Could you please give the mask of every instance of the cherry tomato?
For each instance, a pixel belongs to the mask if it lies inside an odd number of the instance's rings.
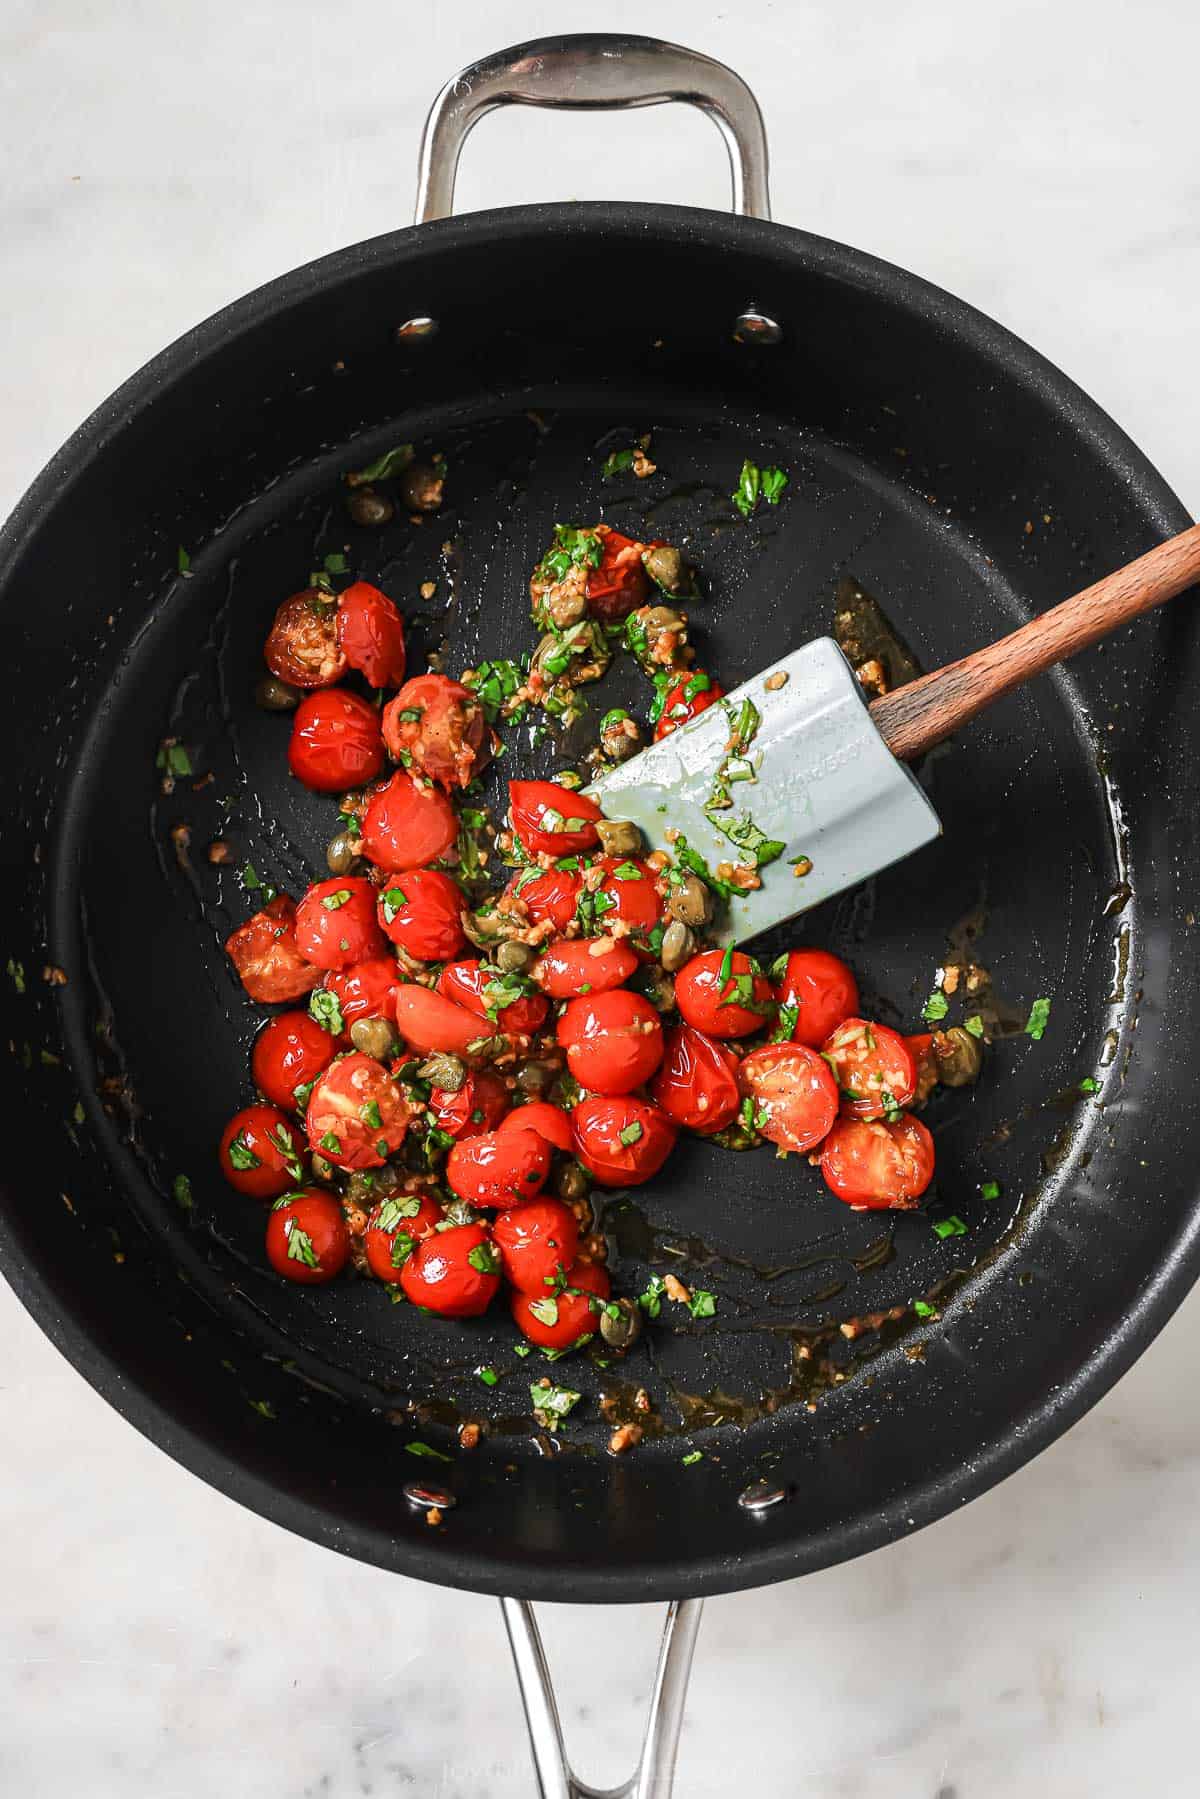
[[[512,829],[530,855],[547,854],[556,857],[567,857],[592,848],[598,840],[594,822],[603,816],[598,805],[581,794],[548,781],[510,781],[509,788]]]
[[[377,711],[363,699],[338,687],[309,694],[296,708],[288,751],[289,766],[293,775],[312,791],[339,792],[374,781],[383,766],[383,745]]]
[[[647,546],[603,524],[596,528],[602,542],[601,564],[588,572],[585,589],[590,613],[606,623],[621,620],[647,600],[651,584],[642,563],[642,555]]]
[[[550,1144],[536,1129],[514,1130],[507,1132],[492,1132],[458,1143],[450,1150],[445,1167],[445,1179],[456,1194],[476,1206],[508,1208],[539,1193],[549,1171],[551,1162]]]
[[[318,1188],[304,1188],[277,1201],[269,1217],[266,1232],[266,1252],[271,1264],[280,1275],[303,1284],[322,1284],[334,1278],[344,1267],[350,1253],[350,1235],[337,1200]]]
[[[623,989],[581,997],[568,1003],[557,1025],[557,1039],[566,1051],[569,1070],[583,1088],[604,1095],[627,1094],[648,1080],[660,1063],[663,1051],[662,1026],[653,1004],[640,995]]]
[[[346,1030],[360,1018],[382,1018],[390,1022],[394,1016],[395,996],[403,980],[395,962],[387,954],[357,962],[344,969],[327,973],[321,985],[336,996]]]
[[[271,1103],[286,1110],[297,1110],[296,1088],[309,1085],[328,1066],[336,1050],[330,1035],[305,1011],[291,1011],[271,1018],[258,1034],[252,1050],[251,1071],[255,1085]]]
[[[447,965],[438,977],[438,993],[473,1011],[494,1031],[530,1035],[545,1021],[549,1002],[539,993],[526,993],[520,990],[523,984],[476,959],[464,959]]]
[[[853,1016],[842,1023],[825,1042],[821,1053],[830,1059],[842,1097],[843,1109],[855,1117],[874,1119],[907,1105],[916,1089],[916,1068],[913,1056],[903,1037],[889,1027]]]
[[[469,1046],[490,1034],[477,1015],[434,991],[415,983],[405,983],[398,987],[395,998],[395,1015],[400,1034],[412,1049],[425,1055],[435,1052],[445,1052],[462,1056],[470,1053]]]
[[[457,819],[447,798],[434,784],[416,780],[402,768],[370,799],[362,822],[361,853],[387,871],[404,871],[436,861],[452,847],[457,839]]]
[[[532,971],[532,978],[551,999],[569,998],[586,992],[603,993],[621,986],[638,967],[638,958],[626,942],[606,937],[599,937],[583,940],[561,940],[548,946]]]
[[[332,595],[314,587],[289,596],[278,608],[264,647],[264,657],[268,667],[280,680],[302,689],[325,688],[336,684],[346,673],[347,661],[338,641],[335,600]]]
[[[361,877],[345,876],[331,878],[313,885],[303,897],[296,914],[296,942],[301,954],[312,964],[325,970],[339,970],[382,954],[385,944],[376,919],[376,895],[372,883]]]
[[[504,891],[504,900],[516,903],[517,915],[526,915],[534,925],[549,921],[556,931],[562,932],[574,920],[581,886],[580,876],[575,871],[552,869],[546,870],[526,869],[512,879]]]
[[[659,741],[704,712],[725,696],[725,689],[702,670],[695,670],[685,674],[665,691],[660,712],[654,726],[654,741]]]
[[[292,1120],[273,1105],[255,1104],[240,1110],[229,1121],[220,1139],[219,1160],[224,1178],[238,1191],[253,1198],[272,1200],[304,1180],[303,1143]]]
[[[376,688],[396,688],[403,682],[406,669],[406,654],[403,618],[393,602],[378,589],[365,581],[356,581],[339,596],[336,620],[337,641],[349,665],[363,674],[369,684]]]
[[[400,1284],[411,1303],[444,1317],[471,1317],[484,1313],[500,1285],[500,1256],[485,1227],[476,1222],[433,1233],[422,1241],[403,1265]]]
[[[556,1277],[574,1265],[580,1228],[572,1212],[558,1199],[541,1198],[498,1214],[493,1224],[493,1237],[501,1257],[504,1275],[518,1291],[537,1296],[549,1293],[556,1283]]]
[[[611,931],[616,922],[626,926],[636,939],[644,940],[663,917],[663,901],[658,889],[654,870],[644,862],[629,857],[604,857],[597,865],[603,872],[603,878],[597,891],[597,928],[601,933]]]
[[[858,1011],[859,995],[855,977],[847,965],[829,952],[818,949],[791,950],[777,979],[775,991],[781,1008],[795,1009],[796,1017],[791,1035],[793,1041],[819,1049],[834,1029]]]
[[[924,1125],[909,1113],[892,1122],[841,1118],[827,1136],[821,1155],[821,1170],[828,1187],[839,1199],[858,1209],[912,1209],[932,1179],[935,1161],[933,1139]]]
[[[318,1080],[310,1095],[305,1121],[310,1147],[336,1166],[345,1169],[367,1169],[380,1166],[402,1145],[412,1113],[404,1090],[375,1059],[356,1051],[338,1057]]]
[[[450,876],[433,869],[412,869],[393,873],[384,884],[379,897],[379,922],[386,936],[418,961],[448,961],[457,955],[466,944],[463,922],[465,902],[462,890]]]
[[[796,1042],[767,1044],[751,1051],[739,1064],[738,1079],[741,1095],[751,1101],[753,1126],[764,1137],[787,1151],[805,1152],[825,1138],[838,1114],[838,1087],[828,1065],[817,1051]]]
[[[489,1070],[481,1069],[470,1073],[461,1088],[454,1093],[435,1087],[431,1089],[429,1104],[436,1127],[458,1141],[498,1129],[509,1107],[510,1096],[502,1078]]]
[[[439,673],[426,673],[407,682],[384,709],[382,724],[384,740],[393,759],[412,766],[448,790],[467,786],[485,759],[487,727],[483,707],[474,694],[459,682]]]
[[[224,946],[238,973],[249,998],[262,1003],[279,1003],[299,998],[311,991],[320,979],[320,970],[305,960],[296,944],[296,905],[287,895],[280,895],[231,933]]]
[[[402,1270],[417,1243],[434,1231],[442,1221],[442,1210],[428,1193],[415,1192],[398,1194],[381,1201],[370,1213],[363,1239],[365,1254],[370,1269],[379,1279],[392,1284],[400,1283]]]
[[[677,1124],[706,1136],[722,1129],[736,1117],[740,1101],[737,1077],[738,1063],[736,1056],[721,1044],[686,1024],[672,1028],[665,1033],[663,1061],[650,1089],[653,1099]]]
[[[591,1097],[578,1102],[571,1114],[577,1156],[601,1186],[620,1187],[641,1184],[658,1172],[676,1143],[676,1124],[656,1104],[628,1095],[617,1097]]]
[[[510,1111],[496,1128],[502,1134],[512,1131],[532,1130],[542,1135],[553,1148],[573,1154],[574,1143],[569,1116],[561,1108],[546,1101],[531,1101]]]
[[[770,984],[764,975],[755,972],[749,957],[739,951],[732,954],[711,949],[692,958],[676,978],[676,1004],[687,1024],[716,1038],[737,1038],[760,1030],[774,1014],[774,1000]]]
[[[526,1338],[539,1347],[558,1350],[580,1347],[595,1334],[603,1303],[609,1299],[611,1288],[607,1271],[600,1264],[576,1262],[567,1272],[567,1287],[557,1294],[545,1293],[540,1296],[514,1289],[511,1298],[512,1316]]]

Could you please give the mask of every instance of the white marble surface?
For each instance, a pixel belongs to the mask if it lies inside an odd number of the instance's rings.
[[[407,219],[420,118],[440,80],[472,55],[548,28],[625,27],[686,40],[734,63],[758,90],[773,138],[775,216],[873,249],[925,273],[1001,318],[1074,374],[1139,440],[1192,508],[1200,507],[1195,310],[1200,264],[1200,207],[1194,93],[1200,22],[1193,0],[1024,0],[705,5],[461,0],[455,7],[218,0],[8,0],[0,8],[1,510],[92,404],[183,328],[282,268]],[[491,1603],[385,1577],[297,1541],[209,1492],[136,1436],[50,1349],[4,1289],[0,1298],[0,1792],[26,1799],[290,1799],[412,1794],[427,1799],[518,1799],[532,1788],[499,1617]],[[1004,1799],[1116,1799],[1134,1787],[1171,1796],[1193,1794],[1200,1426],[1195,1407],[1200,1299],[1193,1298],[1119,1390],[1033,1466],[937,1528],[839,1571],[710,1604],[702,1635],[679,1783],[688,1799],[723,1795],[733,1730],[741,1786],[764,1799]],[[658,112],[617,120],[506,116],[487,123],[463,162],[462,204],[622,194],[724,204],[724,159],[705,121]],[[546,1619],[572,1740],[591,1779],[617,1779],[631,1759],[652,1652],[653,1614],[560,1609]]]

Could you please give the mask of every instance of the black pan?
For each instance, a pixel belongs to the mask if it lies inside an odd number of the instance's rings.
[[[251,294],[172,346],[93,415],[39,478],[0,538],[0,589],[8,625],[2,764],[9,773],[2,939],[9,970],[2,1264],[19,1297],[88,1381],[168,1453],[239,1501],[327,1546],[412,1576],[498,1594],[610,1601],[715,1593],[799,1574],[866,1551],[959,1507],[1055,1439],[1122,1374],[1184,1296],[1197,1265],[1194,940],[1197,645],[1186,605],[1154,617],[1006,702],[924,770],[946,831],[940,844],[811,917],[803,934],[852,960],[873,1010],[913,1026],[953,929],[968,933],[1014,1015],[1052,995],[1048,1034],[1001,1041],[977,1090],[934,1100],[939,1189],[924,1213],[895,1219],[847,1212],[795,1164],[688,1143],[651,1188],[609,1203],[619,1290],[669,1266],[721,1296],[715,1322],[658,1325],[620,1373],[659,1398],[671,1433],[614,1459],[594,1397],[615,1371],[569,1365],[586,1396],[555,1455],[536,1441],[506,1319],[435,1325],[361,1281],[313,1291],[282,1284],[263,1263],[261,1213],[222,1185],[213,1152],[222,1121],[249,1096],[247,1050],[261,1015],[244,1000],[219,944],[252,903],[202,852],[217,834],[293,893],[321,866],[333,808],[285,777],[286,724],[251,704],[272,609],[334,547],[399,599],[427,650],[446,640],[448,668],[529,643],[525,579],[555,519],[595,519],[684,542],[702,569],[708,597],[694,611],[706,661],[731,683],[829,627],[834,579],[847,571],[875,591],[927,667],[960,655],[1185,526],[1187,515],[1155,471],[1089,399],[1009,333],[945,294],[862,253],[759,219],[660,206],[521,207],[421,225],[337,253]],[[340,476],[400,439],[443,449],[452,468],[444,514],[371,533],[347,525]],[[630,96],[610,47],[593,87],[590,39],[540,46],[525,71],[584,72],[576,103]],[[750,528],[726,499],[745,454],[792,471],[784,505]],[[649,484],[600,485],[605,450],[649,428],[661,472]],[[182,736],[207,784],[161,796],[154,751],[165,734]],[[849,1341],[839,1325],[941,1292],[941,1322],[904,1316]],[[458,1506],[433,1530],[402,1492],[424,1474],[451,1488]],[[551,745],[512,754],[504,773],[560,767],[567,750]],[[478,1450],[457,1452],[456,1416],[494,1421]],[[750,303],[779,328],[737,343],[732,326]],[[756,1515],[737,1498],[763,1478],[788,1497]],[[171,829],[192,827],[192,867],[176,861]],[[943,1240],[930,1223],[953,1213],[970,1229]],[[506,1375],[491,1393],[470,1372],[486,1361]],[[452,1459],[415,1460],[414,1438]]]

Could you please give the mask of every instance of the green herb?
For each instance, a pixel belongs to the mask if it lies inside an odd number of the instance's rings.
[[[665,1290],[665,1283],[661,1276],[652,1275],[645,1290],[638,1298],[638,1305],[652,1319],[660,1317],[662,1297]]]
[[[733,502],[744,518],[748,519],[757,505],[761,489],[761,473],[756,464],[746,458],[743,462],[737,488],[731,497]]]
[[[491,1241],[485,1241],[476,1245],[469,1251],[467,1259],[471,1267],[484,1275],[498,1275],[501,1271],[501,1260],[496,1246]]]
[[[431,1126],[426,1133],[426,1143],[432,1150],[446,1150],[452,1147],[455,1140],[449,1133],[437,1126]]]
[[[611,708],[603,717],[600,722],[599,729],[602,734],[616,725],[630,719],[630,714],[622,708]],[[558,778],[558,784],[563,785],[561,774]]]
[[[413,460],[414,450],[412,444],[405,443],[393,447],[362,469],[346,474],[345,479],[348,485],[357,486],[390,478],[406,469]]]
[[[555,544],[543,558],[535,573],[535,580],[550,584],[561,582],[573,566],[599,567],[603,554],[601,541],[596,531],[586,528],[555,525]]]
[[[624,861],[611,871],[611,878],[624,882],[644,879],[644,871],[634,863],[629,861]]]
[[[771,506],[777,505],[784,489],[788,484],[789,478],[785,471],[773,466],[762,469],[761,483],[763,496]]]
[[[255,894],[263,906],[270,905],[277,896],[277,889],[269,883],[262,881],[253,865],[247,862],[242,869],[240,879],[244,891]]]
[[[194,771],[188,751],[181,743],[171,740],[163,744],[159,749],[156,756],[156,767],[161,771],[175,777],[190,776]]]
[[[370,1128],[381,1131],[383,1123],[378,1103],[373,1100],[368,1100],[360,1109],[360,1115]]]
[[[77,1125],[81,1125],[84,1123],[86,1114],[81,1101],[77,1101],[73,1109],[72,1114],[73,1122]]]
[[[329,989],[317,988],[311,992],[308,1009],[310,1016],[324,1029],[332,1035],[341,1035],[345,1029],[345,1021],[337,994]]]
[[[402,1221],[419,1215],[421,1204],[420,1197],[416,1195],[392,1196],[381,1203],[375,1222],[376,1227],[386,1233],[392,1233]]]
[[[320,1140],[320,1148],[328,1154],[340,1154],[342,1149],[341,1142],[334,1132],[328,1130]]]
[[[231,1141],[228,1148],[228,1157],[233,1168],[240,1171],[248,1171],[262,1166],[261,1160],[249,1147],[245,1140],[244,1133],[238,1133]]]
[[[936,1235],[943,1240],[952,1237],[960,1236],[966,1234],[967,1227],[963,1220],[956,1215],[952,1215],[945,1219],[934,1222],[932,1227]]]
[[[719,1007],[738,1005],[749,1011],[764,1017],[774,1014],[776,1004],[773,999],[760,1000],[755,997],[755,976],[749,972],[734,974],[725,987],[733,991],[722,990],[723,997],[718,1002]]]
[[[632,1146],[641,1140],[644,1133],[642,1124],[638,1120],[633,1120],[619,1131],[619,1141],[626,1146]]]
[[[414,1456],[427,1459],[435,1459],[444,1463],[451,1463],[453,1458],[442,1451],[420,1440],[413,1440],[405,1445],[406,1452]]]
[[[9,956],[6,966],[6,970],[13,983],[15,990],[22,995],[26,992],[26,981],[23,963]]]
[[[981,1198],[985,1201],[995,1201],[1001,1196],[1001,1186],[999,1182],[991,1180],[981,1184],[980,1189]]]
[[[191,563],[190,553],[183,546],[179,546],[177,550],[177,569],[180,574],[185,574],[190,571]]]
[[[305,1115],[312,1090],[316,1083],[316,1076],[313,1079],[305,1083],[298,1084],[293,1090],[293,1097],[296,1109],[301,1116]]]
[[[913,1310],[919,1318],[929,1318],[937,1316],[936,1308],[924,1300],[918,1299],[912,1302]]]
[[[500,1377],[493,1367],[487,1366],[480,1366],[475,1369],[476,1375],[483,1384],[490,1388],[497,1385]]]
[[[717,1299],[715,1294],[706,1290],[693,1289],[689,1303],[689,1308],[692,1316],[697,1319],[715,1316],[717,1308]]]
[[[1041,1041],[1049,1019],[1052,1001],[1049,997],[1036,998],[1033,1003],[1024,1029],[1026,1034],[1036,1041]]]
[[[1100,1084],[1092,1077],[1086,1077],[1079,1082],[1079,1092],[1087,1094],[1091,1094],[1099,1091]]]
[[[353,840],[358,840],[361,836],[361,823],[357,814],[352,812],[339,812],[338,817],[339,826],[344,834]]]
[[[695,1450],[684,1455],[681,1459],[682,1465],[686,1467],[692,1466],[699,1462],[703,1459],[703,1452]]]
[[[285,1234],[287,1238],[287,1259],[297,1261],[311,1269],[317,1269],[320,1265],[311,1237],[292,1219],[285,1221]]]
[[[648,653],[648,639],[644,623],[635,612],[626,617],[622,633],[625,646],[639,661],[645,659]]]
[[[347,889],[340,889],[330,894],[324,895],[321,900],[322,907],[328,911],[335,911],[348,904],[352,896],[351,891]]]
[[[398,1269],[404,1266],[412,1254],[415,1247],[414,1238],[406,1231],[397,1229],[392,1238],[389,1254],[390,1263],[392,1267]]]
[[[779,1007],[774,1028],[771,1034],[771,1042],[786,1042],[791,1040],[799,1020],[799,1006],[794,1004],[784,1004]]]
[[[973,1036],[980,1040],[984,1035],[984,1024],[982,1018],[978,1013],[964,1020],[964,1028]]]
[[[935,989],[927,999],[922,1009],[922,1016],[927,1023],[935,1024],[947,1015],[949,1008],[948,1000],[942,991]]]
[[[406,893],[395,884],[384,890],[382,897],[382,905],[384,921],[389,924],[393,922],[400,908],[408,904]]]
[[[531,1301],[529,1308],[531,1315],[544,1325],[548,1327],[554,1327],[558,1322],[558,1306],[556,1298],[547,1296]]]
[[[177,1204],[185,1211],[190,1211],[194,1205],[194,1200],[190,1178],[185,1174],[178,1174],[172,1182],[172,1195]]]
[[[419,722],[423,716],[424,709],[420,707],[406,707],[399,712],[398,717],[399,722]]]
[[[578,1392],[562,1386],[535,1383],[530,1386],[531,1402],[535,1418],[544,1428],[555,1431],[563,1418],[567,1417],[583,1396]]]
[[[679,836],[673,846],[673,850],[676,863],[697,875],[715,895],[728,900],[737,890],[730,884],[714,875],[702,855],[690,847],[685,837]]]
[[[500,1012],[536,991],[534,984],[528,977],[515,973],[496,973],[479,989],[487,1015],[493,1022],[497,1021]]]
[[[532,1345],[526,1342],[520,1342],[513,1345],[515,1355],[523,1359],[532,1354]]]
[[[760,868],[779,858],[786,847],[785,841],[769,839],[749,814],[742,814],[736,821],[725,820],[711,811],[706,810],[706,814],[714,828],[753,858],[756,866]]]
[[[276,1413],[268,1401],[260,1399],[251,1399],[247,1402],[253,1410],[265,1419],[275,1421]]]
[[[719,968],[719,981],[721,988],[732,977],[733,967],[734,946],[730,944],[725,949]]]
[[[621,473],[632,469],[634,461],[634,452],[631,448],[611,452],[602,465],[601,474],[603,479],[610,479]]]
[[[487,721],[494,724],[500,716],[505,705],[524,683],[525,671],[519,664],[509,659],[481,662],[476,669],[471,685],[483,708]],[[527,708],[523,702],[510,713],[513,722],[519,722]]]

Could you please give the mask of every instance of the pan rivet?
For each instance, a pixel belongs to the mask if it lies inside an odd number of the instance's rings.
[[[434,318],[422,315],[411,318],[397,327],[395,335],[398,342],[403,343],[426,341],[435,336],[438,330],[438,323]]]
[[[766,347],[776,345],[782,340],[783,331],[778,322],[750,306],[738,315],[734,323],[733,335],[734,341],[740,344]]]
[[[739,1495],[738,1503],[741,1508],[754,1513],[764,1511],[784,1500],[787,1496],[785,1488],[774,1485],[766,1481],[759,1481],[751,1484]]]
[[[404,1495],[411,1505],[422,1510],[436,1508],[443,1512],[456,1506],[456,1496],[447,1490],[429,1484],[418,1482],[405,1483],[403,1490]]]

